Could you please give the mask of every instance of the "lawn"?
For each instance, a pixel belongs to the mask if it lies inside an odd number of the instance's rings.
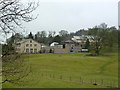
[[[8,82],[3,84],[3,88],[107,88],[108,86],[117,87],[118,81],[118,60],[117,53],[111,53],[107,55],[103,56],[86,56],[87,53],[78,53],[60,54],[52,54],[48,53],[50,54],[35,54],[23,55],[24,59],[28,61],[27,63],[31,65],[31,72],[27,77],[23,78],[19,84],[13,84]],[[95,83],[98,85],[93,85]]]

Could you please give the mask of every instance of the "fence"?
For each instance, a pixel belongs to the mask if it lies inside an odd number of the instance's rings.
[[[65,76],[61,74],[57,75],[59,74],[44,73],[41,73],[41,79],[43,77],[55,79],[66,81],[73,82],[77,82],[83,84],[88,84],[98,86],[102,86],[108,88],[118,88],[118,81],[111,81],[100,79],[102,80],[92,79],[87,79],[83,77],[80,76],[79,78],[73,78],[75,77],[71,75],[66,77],[67,76]]]

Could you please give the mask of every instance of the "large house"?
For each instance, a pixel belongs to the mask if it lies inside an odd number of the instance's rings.
[[[16,49],[17,54],[18,53],[39,53],[42,47],[43,46],[39,43],[31,39],[24,39],[22,40],[17,42],[16,41],[14,45]]]

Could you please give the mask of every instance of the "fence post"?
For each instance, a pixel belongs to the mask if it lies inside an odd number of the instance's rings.
[[[83,83],[83,79],[81,79],[81,83]]]
[[[113,87],[112,81],[110,86]]]
[[[92,79],[91,80],[91,84],[93,84]]]
[[[95,82],[93,83],[96,83],[96,79]]]
[[[81,76],[80,78],[80,83],[81,81]]]
[[[114,80],[113,83],[113,87],[116,87],[115,82]]]
[[[110,80],[110,85],[109,85],[112,89],[112,84]]]
[[[101,80],[101,85],[103,85],[103,80]]]

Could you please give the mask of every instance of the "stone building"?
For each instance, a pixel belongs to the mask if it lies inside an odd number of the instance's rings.
[[[17,53],[39,53],[42,47],[41,48],[41,44],[31,39],[23,39],[23,40],[16,42],[14,45]]]

